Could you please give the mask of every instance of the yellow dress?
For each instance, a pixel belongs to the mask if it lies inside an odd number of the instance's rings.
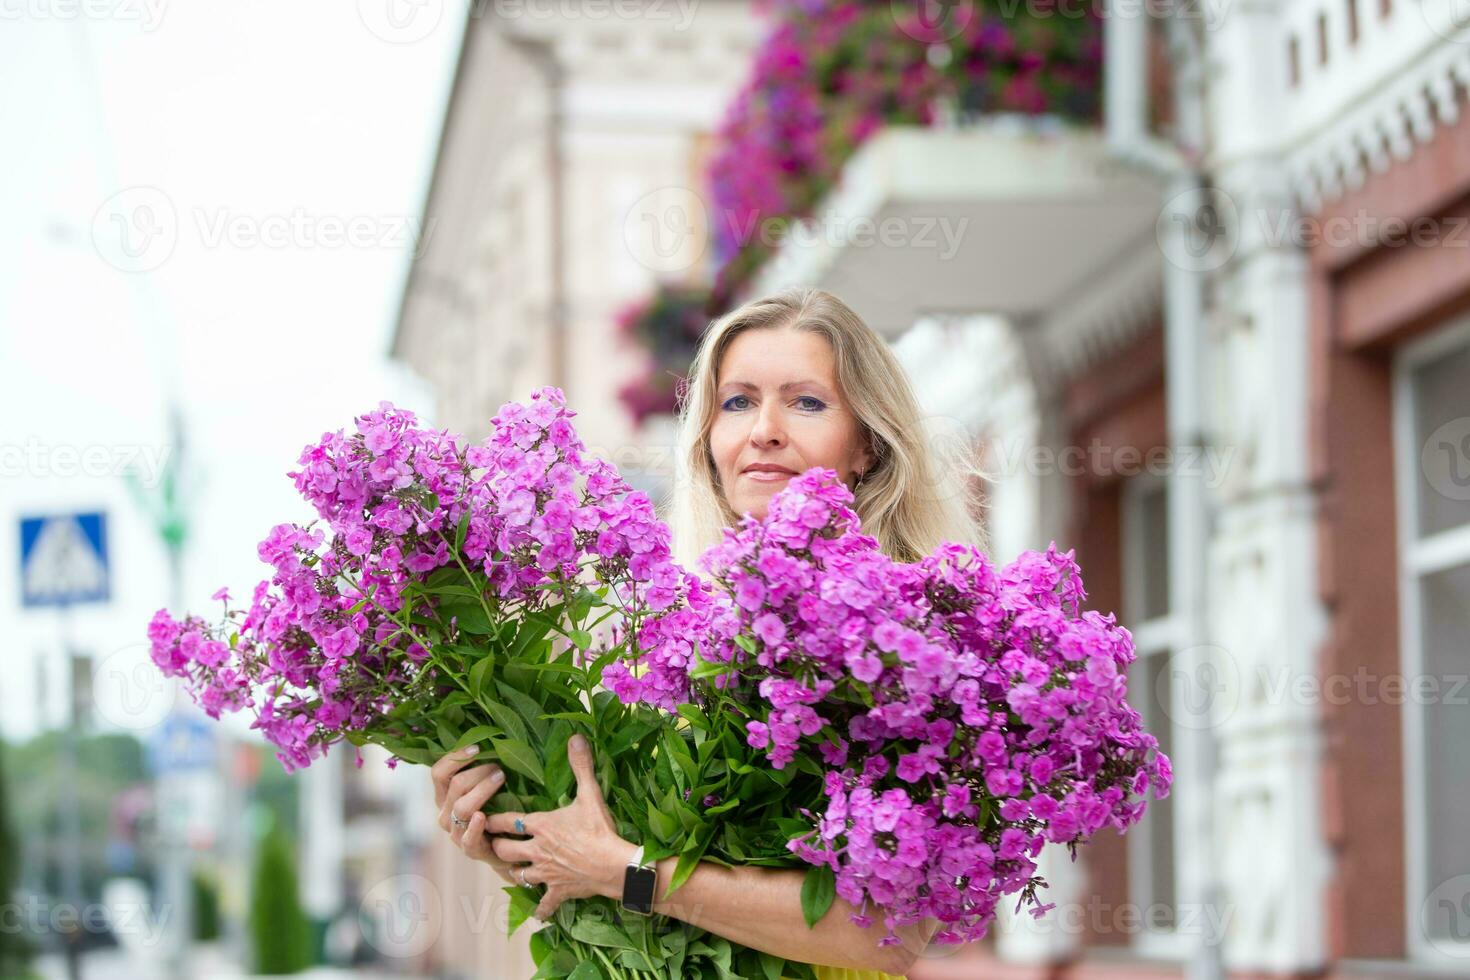
[[[819,980],[905,980],[905,978],[886,974],[875,971],[865,971],[819,966],[814,966],[814,972]]]

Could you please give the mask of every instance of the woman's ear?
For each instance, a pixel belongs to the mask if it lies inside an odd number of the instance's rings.
[[[876,464],[877,458],[873,448],[872,435],[867,435],[864,439],[863,447],[860,451],[855,464],[854,473],[866,478],[870,471]]]

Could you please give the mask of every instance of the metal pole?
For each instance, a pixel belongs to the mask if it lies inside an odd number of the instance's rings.
[[[75,662],[71,636],[70,603],[62,603],[59,613],[62,657],[67,669],[67,683],[64,688],[67,704],[61,750],[58,798],[58,827],[62,844],[60,859],[63,897],[72,907],[64,937],[64,953],[68,980],[81,980],[82,915],[84,900],[81,877],[80,854],[83,838],[80,816],[80,803],[77,787],[80,781],[78,733],[79,717],[76,679],[72,676]]]
[[[164,827],[162,865],[162,892],[165,899],[164,913],[167,917],[171,939],[168,944],[167,975],[175,980],[186,980],[189,976],[188,959],[192,938],[192,895],[190,843],[187,839],[187,801],[180,773],[166,772],[160,775],[158,787],[160,826]],[[170,608],[181,609],[183,601],[182,552],[179,547],[169,547],[167,551],[169,566],[169,586]],[[177,835],[178,839],[170,840],[170,835]]]

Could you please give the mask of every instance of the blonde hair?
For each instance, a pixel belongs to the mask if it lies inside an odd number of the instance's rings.
[[[720,359],[738,334],[755,329],[785,329],[814,332],[826,338],[835,356],[837,385],[862,429],[874,460],[856,483],[854,506],[865,533],[876,538],[882,551],[895,560],[912,563],[947,541],[984,546],[983,532],[977,519],[976,478],[983,478],[969,443],[951,445],[945,453],[934,443],[905,370],[885,341],[848,306],[825,290],[792,289],[749,302],[723,315],[706,330],[695,356],[680,400],[675,479],[668,502],[675,557],[688,568],[696,568],[695,559],[720,539],[722,530],[740,523],[722,491],[708,440],[718,406],[716,395]]]

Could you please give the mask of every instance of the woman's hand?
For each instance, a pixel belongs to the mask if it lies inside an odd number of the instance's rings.
[[[492,815],[487,824],[490,833],[528,835],[525,839],[493,838],[491,845],[495,858],[520,865],[513,876],[517,884],[545,885],[547,889],[534,913],[536,919],[547,920],[565,900],[602,895],[616,899],[621,897],[623,870],[637,848],[619,836],[596,777],[591,747],[581,735],[575,735],[568,741],[568,757],[577,782],[576,797],[570,805],[554,811],[526,814],[508,812]]]
[[[509,864],[494,855],[486,829],[486,816],[481,807],[504,785],[504,773],[498,765],[486,764],[467,769],[463,768],[478,751],[478,746],[473,745],[459,751],[445,755],[431,767],[436,803],[440,808],[438,823],[456,845],[470,858],[488,863],[507,883],[520,885]]]

